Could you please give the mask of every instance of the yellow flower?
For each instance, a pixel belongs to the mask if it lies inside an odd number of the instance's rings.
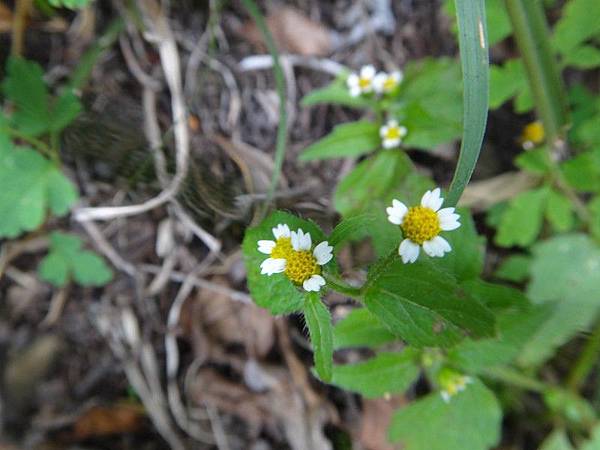
[[[420,205],[408,208],[404,203],[394,199],[391,206],[386,209],[389,221],[401,227],[405,239],[401,243],[399,247],[399,253],[404,263],[412,263],[416,261],[420,252],[420,246],[430,257],[441,257],[452,249],[450,244],[438,234],[442,231],[450,231],[460,227],[459,214],[455,214],[455,208],[451,207],[440,209],[444,200],[440,197],[441,190],[437,188],[432,191],[428,191],[423,195]]]
[[[540,144],[544,142],[545,136],[545,131],[541,122],[539,121],[535,121],[525,126],[519,140],[524,149],[529,150]]]
[[[347,81],[347,85],[349,89],[351,96],[356,97],[362,94],[369,93],[373,91],[373,82],[376,72],[375,68],[371,65],[367,65],[362,67],[359,74],[353,73],[348,76]]]
[[[472,383],[472,378],[466,375],[464,375],[449,368],[446,367],[441,369],[438,375],[438,383],[440,387],[440,394],[445,403],[449,403],[452,397],[465,390],[468,384]]]
[[[389,120],[386,124],[381,127],[379,131],[382,141],[382,145],[385,149],[389,149],[397,147],[401,144],[402,140],[407,134],[407,128],[403,126],[400,126],[396,120]]]
[[[373,80],[373,84],[375,92],[379,94],[384,94],[392,92],[397,88],[403,79],[403,75],[401,71],[395,71],[389,74],[384,72],[378,73]]]

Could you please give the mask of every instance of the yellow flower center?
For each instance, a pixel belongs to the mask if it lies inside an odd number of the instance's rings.
[[[288,278],[293,282],[297,284],[301,284],[313,275],[321,273],[321,269],[311,251],[292,251],[287,258],[285,273]]]
[[[387,77],[384,82],[383,85],[383,89],[387,92],[391,91],[395,88],[397,84],[395,79],[392,77]]]
[[[542,143],[545,137],[545,132],[542,123],[538,121],[528,124],[524,129],[521,138],[521,142],[530,142],[534,144],[538,144]]]
[[[371,83],[371,79],[370,78],[360,77],[359,80],[359,86],[361,89],[365,89],[370,87]]]
[[[294,251],[292,246],[290,237],[281,237],[276,240],[276,244],[272,251],[270,256],[273,258],[281,258],[288,259]]]
[[[401,137],[400,130],[400,128],[398,127],[389,127],[386,133],[386,139],[396,139]]]
[[[441,230],[438,216],[436,212],[429,208],[421,206],[416,206],[410,208],[404,217],[401,227],[405,237],[417,244],[421,245],[425,242],[433,238],[439,234]]]

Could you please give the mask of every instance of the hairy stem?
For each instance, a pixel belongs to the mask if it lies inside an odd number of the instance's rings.
[[[362,289],[350,286],[343,280],[331,274],[323,274],[328,286],[333,290],[357,300],[362,300]]]

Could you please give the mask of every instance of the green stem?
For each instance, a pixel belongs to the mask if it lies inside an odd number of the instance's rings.
[[[39,151],[48,157],[53,159],[53,153],[51,148],[47,144],[40,140],[36,138],[27,135],[11,127],[6,126],[2,128],[2,131],[8,134],[14,138],[19,139],[28,143],[33,146]]]
[[[337,277],[331,274],[322,274],[326,281],[328,287],[338,292],[346,295],[357,300],[362,300],[362,289],[353,287],[349,285],[344,281]]]
[[[565,90],[554,54],[550,45],[550,35],[543,7],[540,0],[505,0],[506,6],[511,22],[515,39],[520,51],[527,73],[530,87],[538,113],[542,121],[549,144],[553,147],[563,138],[568,121],[566,95]]]
[[[514,386],[527,390],[535,392],[542,393],[551,388],[550,386],[536,379],[529,377],[514,369],[505,367],[498,367],[496,368],[487,369],[484,373],[484,375],[492,379]]]
[[[583,350],[579,356],[575,364],[568,375],[566,384],[568,389],[574,391],[578,391],[581,386],[588,376],[594,367],[598,362],[598,356],[600,353],[600,321],[599,321],[592,333]]]

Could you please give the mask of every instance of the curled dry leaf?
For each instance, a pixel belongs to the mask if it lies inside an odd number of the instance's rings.
[[[83,440],[96,437],[128,433],[134,432],[140,429],[143,424],[144,415],[143,408],[139,405],[119,404],[107,407],[96,406],[89,409],[81,416],[78,419],[74,426],[73,435],[74,439],[79,440]]]
[[[267,17],[267,25],[273,36],[280,51],[308,56],[325,56],[332,51],[332,36],[329,30],[323,25],[308,18],[301,12],[294,8],[285,6],[276,8]],[[260,31],[253,22],[247,22],[240,32],[244,37],[249,40],[256,46],[264,49],[265,45]]]

